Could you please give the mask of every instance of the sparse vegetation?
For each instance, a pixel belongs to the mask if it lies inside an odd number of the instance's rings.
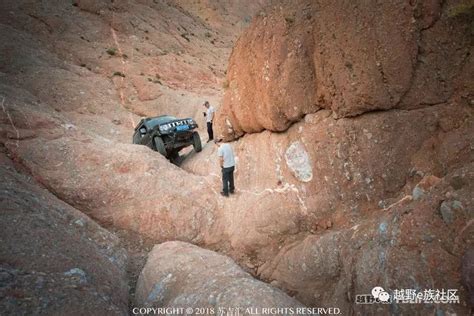
[[[224,89],[228,89],[229,87],[229,82],[226,78],[222,84],[222,86]]]
[[[117,71],[113,73],[113,76],[116,76],[125,77],[125,74],[121,73],[123,72]]]
[[[115,48],[109,48],[105,51],[110,55],[112,56],[116,55],[117,51],[117,49]]]
[[[285,17],[285,20],[288,25],[288,26],[292,26],[293,25],[295,21],[294,17]]]
[[[188,35],[187,33],[182,33],[180,36],[189,42],[190,42],[190,38],[189,40]]]
[[[211,32],[207,31],[205,34],[205,37],[209,38],[213,36],[212,35]]]
[[[465,14],[468,15],[474,15],[474,0],[470,0],[465,3],[463,3],[453,6],[449,8],[447,13],[448,17],[452,18],[461,15]]]
[[[147,78],[148,81],[153,83],[163,85],[162,81],[161,81],[159,76],[157,74],[156,78]]]

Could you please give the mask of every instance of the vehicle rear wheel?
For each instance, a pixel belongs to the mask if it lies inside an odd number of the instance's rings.
[[[202,146],[200,137],[198,133],[199,132],[193,132],[193,136],[192,134],[193,140],[193,147],[196,152],[200,152],[202,150]]]
[[[153,138],[156,151],[157,151],[161,154],[166,157],[166,149],[163,141],[160,137],[156,136]]]

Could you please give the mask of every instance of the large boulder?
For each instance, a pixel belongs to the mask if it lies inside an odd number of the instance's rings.
[[[245,133],[259,132],[265,129],[273,131],[283,131],[307,114],[316,112],[320,108],[331,109],[336,117],[354,116],[369,111],[397,108],[417,108],[447,102],[452,96],[469,97],[472,86],[473,61],[470,53],[471,33],[469,8],[456,1],[439,1],[419,2],[393,1],[380,3],[375,1],[360,2],[346,1],[331,2],[302,0],[288,1],[288,5],[278,6],[268,13],[257,16],[249,29],[239,39],[230,58],[227,76],[227,85],[222,108],[216,116],[217,132],[229,140]]]
[[[252,311],[260,311],[264,308],[284,308],[291,309],[302,308],[303,305],[276,288],[255,279],[249,274],[245,272],[230,258],[183,242],[167,242],[156,246],[150,253],[146,264],[138,280],[136,296],[137,306],[169,308],[194,308],[192,315],[199,314],[198,309],[203,310],[205,314],[237,313],[237,308],[241,309],[239,315],[251,315]]]
[[[69,205],[61,201],[49,192],[41,188],[32,178],[19,174],[5,156],[1,153],[0,180],[0,265],[0,308],[3,314],[68,315],[127,315],[128,307],[128,288],[125,274],[126,252],[120,247],[118,238],[101,227],[89,218]]]

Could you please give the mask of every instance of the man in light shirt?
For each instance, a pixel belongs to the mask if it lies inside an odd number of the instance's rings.
[[[222,172],[223,190],[220,195],[227,197],[235,192],[234,182],[234,178],[233,174],[235,169],[235,159],[232,147],[227,143],[222,143],[222,138],[214,142],[219,146],[217,151]]]
[[[207,142],[211,142],[209,141],[213,140],[213,122],[215,110],[214,107],[210,106],[209,102],[207,101],[205,101],[204,105],[206,108],[207,109],[205,113],[204,111],[204,116],[206,117],[207,129],[208,134],[208,138]]]

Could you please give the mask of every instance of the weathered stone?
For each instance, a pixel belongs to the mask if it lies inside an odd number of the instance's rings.
[[[474,248],[469,248],[466,252],[463,257],[462,262],[462,281],[464,285],[468,291],[468,299],[471,305],[474,306]]]
[[[264,308],[290,308],[303,307],[303,305],[276,288],[255,279],[249,274],[243,271],[234,261],[229,258],[211,251],[203,249],[193,245],[181,242],[168,242],[155,246],[150,253],[146,264],[139,278],[136,296],[138,306],[200,308],[208,311],[204,314],[216,314],[221,310],[225,311],[229,308],[240,308],[240,315],[251,315],[247,308],[260,311]]]
[[[303,182],[310,182],[313,176],[311,165],[308,154],[300,142],[296,141],[291,144],[286,151],[285,154],[286,163],[294,175],[297,179]]]
[[[268,15],[258,16],[237,43],[230,58],[227,79],[230,84],[224,96],[223,105],[216,118],[216,125],[220,134],[229,139],[264,130],[282,131],[309,113],[314,113],[321,108],[330,109],[339,117],[349,117],[370,111],[397,108],[415,108],[447,102],[454,93],[458,95],[469,94],[469,73],[473,71],[474,66],[470,52],[470,29],[469,14],[459,14],[455,16],[442,12],[460,6],[457,1],[449,1],[441,6],[441,1],[409,3],[403,1],[379,2],[332,2],[305,0],[296,0],[273,8]]]
[[[120,247],[118,238],[102,228],[90,219],[37,185],[34,181],[2,166],[0,168],[0,246],[0,284],[0,309],[3,314],[97,314],[126,315],[128,308],[128,288],[125,274],[126,256],[125,251]],[[84,226],[70,225],[74,221],[85,222]]]
[[[17,164],[57,196],[107,226],[125,229],[158,242],[176,239],[193,242],[226,253],[253,272],[264,277],[310,306],[340,305],[344,313],[377,314],[432,314],[437,311],[429,305],[403,306],[374,304],[363,307],[353,304],[354,295],[368,293],[374,284],[394,288],[460,288],[462,304],[440,308],[445,313],[466,314],[465,292],[459,281],[461,256],[472,243],[472,163],[473,151],[472,64],[469,15],[455,11],[455,1],[365,3],[298,0],[279,5],[267,14],[261,14],[238,43],[231,61],[227,82],[222,82],[225,65],[236,30],[244,27],[232,14],[243,17],[264,2],[251,1],[230,6],[224,0],[207,9],[207,1],[136,1],[83,1],[78,9],[69,2],[1,1],[0,6],[0,104],[0,141]],[[200,154],[190,152],[180,170],[147,148],[130,145],[132,129],[142,115],[172,114],[195,117],[203,130],[202,102],[207,99],[218,108],[222,86],[226,93],[222,110],[217,111],[216,126],[229,139],[248,134],[232,144],[237,155],[236,194],[227,199],[220,198],[220,173],[214,145],[208,144]],[[75,261],[57,270],[56,278],[72,287],[92,286],[95,274]],[[438,212],[442,201],[460,201],[464,210],[459,212],[450,204],[455,219],[447,226]],[[67,218],[71,230],[95,231],[93,222]],[[51,275],[36,275],[21,282],[47,289]],[[165,277],[150,293],[157,303],[172,278]],[[5,268],[1,278],[10,282],[23,274],[14,268]],[[75,267],[85,272],[87,282],[81,284],[81,274],[63,275]],[[104,301],[116,297],[104,290]],[[415,186],[424,193],[411,197]],[[219,14],[224,7],[229,14],[223,19]],[[109,78],[115,72],[126,75]]]
[[[418,200],[422,198],[425,194],[425,191],[421,188],[419,186],[415,186],[415,187],[412,192],[412,195],[414,200]]]
[[[450,185],[445,181],[436,188],[426,193],[423,199],[393,206],[389,213],[375,214],[368,220],[359,222],[354,226],[331,231],[325,234],[309,235],[303,240],[281,249],[280,254],[259,268],[259,275],[270,282],[276,281],[280,287],[297,291],[296,298],[308,305],[323,305],[332,304],[340,307],[343,313],[353,312],[363,315],[389,312],[390,306],[381,306],[354,304],[355,295],[368,293],[376,286],[391,290],[409,288],[415,284],[421,289],[440,288],[456,288],[461,301],[472,300],[472,247],[473,229],[464,214],[458,215],[464,224],[458,232],[447,227],[437,215],[442,192]],[[428,304],[398,304],[397,309],[404,314],[423,315],[436,309]],[[460,314],[468,313],[465,306],[461,304],[453,304],[442,307],[445,312]],[[467,286],[468,292],[461,286],[457,278],[452,278],[452,273],[458,273],[463,253],[463,283]],[[463,196],[464,201],[473,204],[469,197]],[[474,177],[472,169],[469,177]],[[350,293],[347,301],[345,293]]]
[[[459,212],[463,210],[462,203],[460,202],[455,200],[453,201],[443,201],[440,206],[439,210],[443,219],[444,220],[446,224],[451,224],[456,218],[460,216]]]

